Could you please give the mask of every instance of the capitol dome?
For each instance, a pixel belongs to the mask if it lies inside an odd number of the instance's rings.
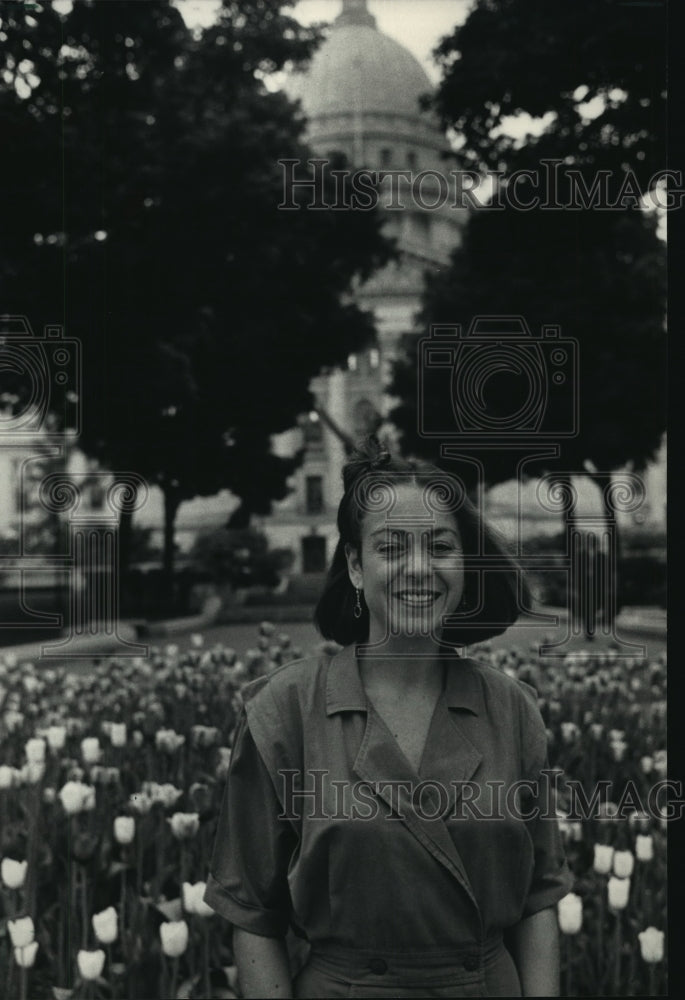
[[[287,89],[290,96],[300,98],[309,119],[350,112],[394,114],[416,119],[420,112],[419,98],[433,91],[431,82],[417,59],[403,46],[376,28],[374,19],[364,5],[346,6],[333,26],[329,36],[316,52],[306,73],[293,74]]]
[[[308,121],[309,140],[317,151],[342,151],[358,165],[371,166],[375,164],[389,166],[388,149],[400,142],[409,143],[413,150],[412,165],[421,165],[427,151],[432,165],[437,150],[445,149],[445,139],[432,114],[421,109],[420,98],[431,93],[433,88],[425,70],[409,50],[379,30],[365,0],[343,0],[342,11],[332,25],[329,35],[314,54],[310,64],[304,72],[293,73],[284,86],[291,99],[299,99]],[[405,149],[398,165],[406,164],[408,153]]]

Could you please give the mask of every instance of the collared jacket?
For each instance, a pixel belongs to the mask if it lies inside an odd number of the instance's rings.
[[[435,706],[420,766],[416,772],[364,692],[353,646],[331,657],[324,655],[289,663],[243,688],[244,710],[239,719],[205,900],[234,925],[259,935],[283,937],[290,925],[319,949],[330,945],[362,949],[426,951],[478,947],[536,911],[556,904],[573,886],[560,837],[548,769],[546,732],[533,688],[473,659],[456,657],[447,664],[444,688]]]

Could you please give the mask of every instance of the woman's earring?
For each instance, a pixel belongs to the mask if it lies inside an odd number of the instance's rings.
[[[363,612],[360,600],[361,592],[360,587],[355,587],[356,597],[356,602],[354,606],[353,613],[355,618],[357,619],[361,618]]]

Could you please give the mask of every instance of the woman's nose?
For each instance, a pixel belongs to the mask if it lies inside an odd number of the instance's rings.
[[[411,536],[409,542],[407,549],[406,571],[407,575],[417,577],[429,575],[432,571],[432,559],[430,537],[426,532],[418,536]]]

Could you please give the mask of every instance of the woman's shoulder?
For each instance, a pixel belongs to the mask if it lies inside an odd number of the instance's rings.
[[[501,668],[480,660],[470,659],[469,663],[481,682],[483,698],[489,715],[498,727],[505,729],[512,727],[518,734],[518,739],[525,766],[531,769],[538,765],[545,758],[547,750],[547,730],[540,711],[538,693],[530,684],[506,672]]]
[[[262,710],[269,706],[277,707],[281,711],[287,711],[288,707],[309,706],[324,682],[323,673],[329,657],[323,651],[309,656],[290,661],[259,677],[245,685],[242,690],[242,698],[249,715],[251,710]]]
[[[476,658],[468,658],[467,662],[478,677],[483,689],[483,695],[487,703],[500,705],[516,711],[529,724],[536,724],[539,728],[541,721],[538,693],[532,685],[506,672],[499,667]]]
[[[272,775],[284,768],[299,768],[305,727],[315,711],[314,706],[320,696],[321,674],[326,661],[323,655],[314,655],[287,663],[245,685],[241,691],[248,730],[265,764]]]

